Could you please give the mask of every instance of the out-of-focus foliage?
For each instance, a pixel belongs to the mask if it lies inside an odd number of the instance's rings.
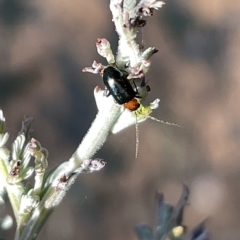
[[[139,240],[177,240],[186,239],[188,238],[184,237],[186,228],[183,224],[183,216],[186,205],[188,204],[189,190],[187,186],[183,186],[182,194],[176,206],[175,207],[169,204],[164,201],[164,196],[161,192],[156,194],[156,225],[153,230],[148,224],[143,223],[138,225],[135,229]],[[208,240],[209,236],[208,232],[204,228],[204,223],[201,223],[192,231],[188,239],[190,240]]]

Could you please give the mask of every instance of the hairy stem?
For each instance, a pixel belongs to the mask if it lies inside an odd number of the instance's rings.
[[[35,239],[44,223],[48,218],[56,205],[60,203],[66,192],[70,187],[70,186],[63,191],[58,191],[56,186],[60,178],[65,174],[70,173],[79,168],[83,162],[83,160],[91,158],[100,148],[106,140],[109,132],[119,116],[121,110],[121,106],[116,104],[111,100],[112,103],[105,108],[107,109],[101,109],[98,113],[95,119],[86,135],[77,149],[69,161],[62,164],[53,172],[49,178],[45,187],[47,190],[44,195],[38,206],[34,209],[30,218],[26,223],[23,230],[20,234],[19,240],[30,240]],[[46,207],[46,203],[50,200],[53,203]],[[71,185],[75,182],[71,181]],[[77,175],[73,178],[75,179]]]

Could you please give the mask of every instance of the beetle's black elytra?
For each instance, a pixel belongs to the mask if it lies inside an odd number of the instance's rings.
[[[130,82],[127,78],[127,75],[125,74],[116,67],[115,67],[111,65],[105,68],[103,72],[103,81],[108,91],[108,96],[112,95],[114,99],[117,103],[121,105],[126,103],[130,101],[134,98],[137,97],[137,93],[133,88]]]

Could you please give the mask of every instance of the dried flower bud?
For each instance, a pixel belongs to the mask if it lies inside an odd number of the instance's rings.
[[[42,149],[40,142],[33,138],[32,138],[29,144],[28,143],[28,148],[31,155],[34,156],[36,156],[34,155],[41,151],[41,147]]]
[[[89,165],[89,170],[90,172],[97,171],[101,170],[106,164],[106,162],[105,162],[101,159],[95,159],[91,161]]]
[[[87,72],[95,74],[97,74],[101,73],[104,67],[101,63],[97,63],[94,59],[92,66],[93,67],[84,67],[86,68],[82,69],[82,72]]]
[[[96,44],[97,50],[99,54],[99,55],[103,56],[105,59],[106,57],[106,59],[109,64],[113,64],[115,61],[115,59],[111,49],[110,43],[104,38],[98,38]]]

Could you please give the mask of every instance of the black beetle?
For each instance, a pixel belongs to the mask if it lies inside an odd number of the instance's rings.
[[[120,71],[117,67],[110,65],[104,69],[103,74],[103,81],[108,91],[109,92],[107,96],[112,95],[114,99],[117,103],[121,105],[126,103],[132,100],[133,98],[138,97],[136,92],[130,82],[127,78],[127,74],[126,74],[122,71]]]

